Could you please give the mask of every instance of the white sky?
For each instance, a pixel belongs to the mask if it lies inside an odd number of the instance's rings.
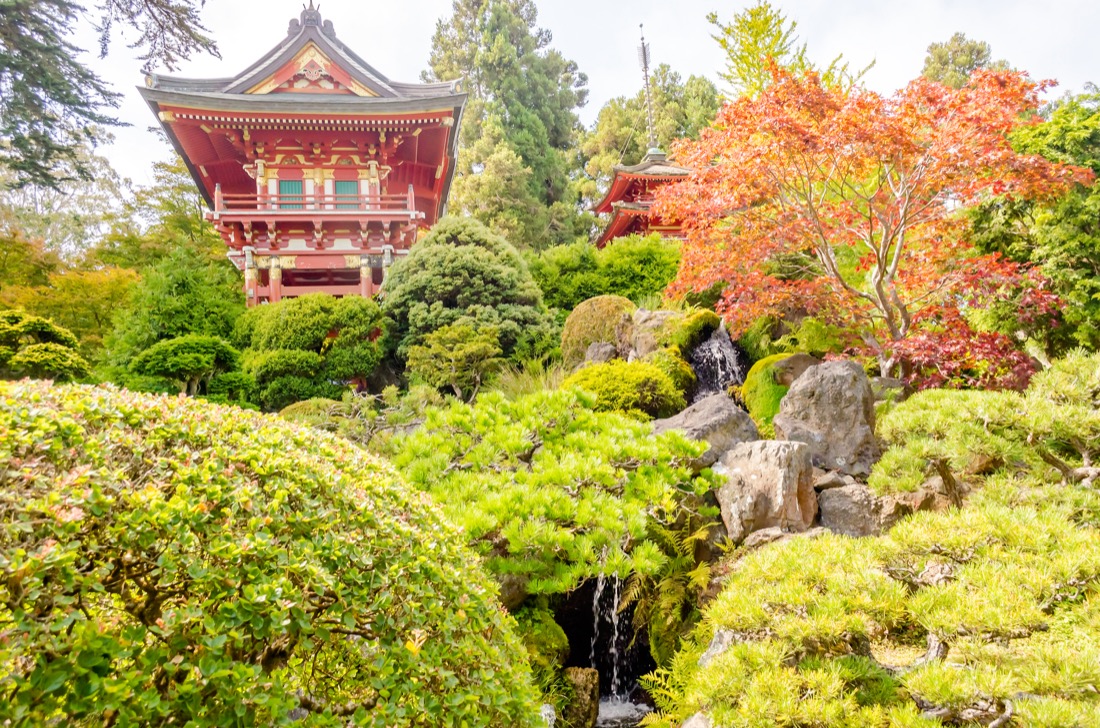
[[[1036,78],[1057,79],[1057,91],[1080,91],[1087,81],[1100,82],[1100,54],[1097,31],[1100,26],[1100,1],[1084,0],[772,0],[797,25],[814,61],[825,64],[841,52],[856,68],[877,61],[865,81],[876,90],[889,93],[920,73],[928,43],[947,40],[956,30],[991,44],[994,58],[1003,58]],[[699,74],[716,79],[723,62],[720,48],[711,40],[706,15],[713,10],[727,20],[753,0],[539,0],[539,24],[553,32],[553,45],[576,62],[589,78],[590,102],[580,113],[585,124],[591,124],[603,103],[614,96],[634,93],[642,86],[636,58],[639,23],[644,23],[655,64],[666,62],[682,75]],[[389,78],[415,82],[426,67],[436,19],[449,15],[451,0],[321,0],[321,13],[334,22],[337,36]],[[201,16],[218,43],[223,58],[195,57],[175,73],[195,77],[235,76],[284,38],[289,20],[301,13],[302,0],[208,0]],[[142,184],[150,182],[150,162],[168,158],[171,150],[147,130],[157,122],[134,88],[144,80],[139,64],[124,38],[116,38],[106,59],[89,56],[88,64],[125,96],[118,116],[133,126],[116,130],[117,143],[105,152],[120,173]],[[97,48],[93,32],[80,33],[76,41],[85,48]]]

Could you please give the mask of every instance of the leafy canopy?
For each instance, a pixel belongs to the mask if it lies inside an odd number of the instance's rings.
[[[331,436],[233,408],[117,390],[0,383],[0,571],[0,625],[7,636],[0,644],[1,719],[16,725],[46,725],[63,716],[68,726],[99,726],[106,715],[119,724],[317,726],[538,726],[529,672],[511,622],[499,611],[490,582],[461,543],[461,535],[381,461]]]
[[[194,334],[159,342],[139,354],[130,364],[130,368],[139,375],[165,378],[173,381],[180,387],[180,392],[192,396],[197,396],[201,383],[208,382],[219,373],[232,371],[240,367],[240,354],[224,340],[213,337]]]
[[[729,319],[732,334],[740,335],[760,316],[802,312],[852,331],[887,376],[897,371],[905,356],[903,344],[922,329],[934,330],[942,320],[957,324],[960,301],[974,307],[1002,295],[1019,280],[1019,269],[975,252],[968,239],[965,219],[953,211],[996,192],[1041,199],[1062,193],[1073,180],[1088,180],[1089,172],[1014,151],[1006,137],[1037,104],[1038,86],[1017,73],[978,71],[966,88],[954,90],[921,78],[890,98],[862,88],[846,90],[826,84],[814,72],[799,76],[778,69],[774,82],[755,99],[743,97],[726,106],[698,142],[683,142],[675,149],[683,164],[697,171],[684,183],[664,188],[658,195],[658,213],[685,221],[684,260],[671,294],[699,293],[725,282],[719,308]],[[951,341],[971,334],[967,326],[956,326]],[[1000,338],[998,352],[1012,347]]]
[[[454,324],[444,327],[425,337],[424,344],[411,347],[408,362],[408,371],[435,388],[449,388],[455,396],[464,401],[473,401],[487,378],[500,368],[503,362],[498,333],[494,327],[478,328],[468,324]]]

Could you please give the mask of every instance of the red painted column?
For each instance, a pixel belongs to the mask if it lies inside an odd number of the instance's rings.
[[[279,255],[270,257],[270,289],[269,302],[275,303],[281,300],[282,286],[282,272]]]

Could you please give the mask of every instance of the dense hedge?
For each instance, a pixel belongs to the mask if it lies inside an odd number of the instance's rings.
[[[194,400],[152,397],[110,389],[0,383],[0,679],[0,723],[7,725],[190,725],[530,726],[538,718],[522,648],[458,532],[379,460],[336,438],[270,418]]]
[[[669,417],[683,410],[686,406],[685,396],[669,375],[656,365],[644,362],[626,362],[622,360],[614,360],[606,363],[589,365],[576,372],[564,381],[562,387],[582,389],[596,395],[595,410],[605,412],[616,412],[640,419]]]

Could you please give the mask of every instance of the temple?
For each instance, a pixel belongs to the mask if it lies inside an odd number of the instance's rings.
[[[228,245],[230,258],[244,273],[248,306],[320,291],[335,295],[373,295],[384,281],[385,269],[415,243],[419,231],[430,227],[443,215],[455,169],[459,126],[467,98],[458,82],[431,84],[401,83],[389,80],[337,39],[331,21],[324,21],[312,3],[291,23],[285,40],[237,77],[207,80],[149,75],[141,92],[186,164],[210,210],[207,216]]]
[[[682,233],[680,222],[675,220],[666,220],[654,214],[652,210],[656,190],[665,185],[682,179],[690,174],[690,170],[670,163],[666,154],[655,148],[651,148],[640,164],[633,166],[617,166],[608,192],[602,201],[592,209],[598,214],[611,214],[612,218],[595,244],[601,249],[614,239],[634,234],[658,233],[667,237],[680,237]]]

